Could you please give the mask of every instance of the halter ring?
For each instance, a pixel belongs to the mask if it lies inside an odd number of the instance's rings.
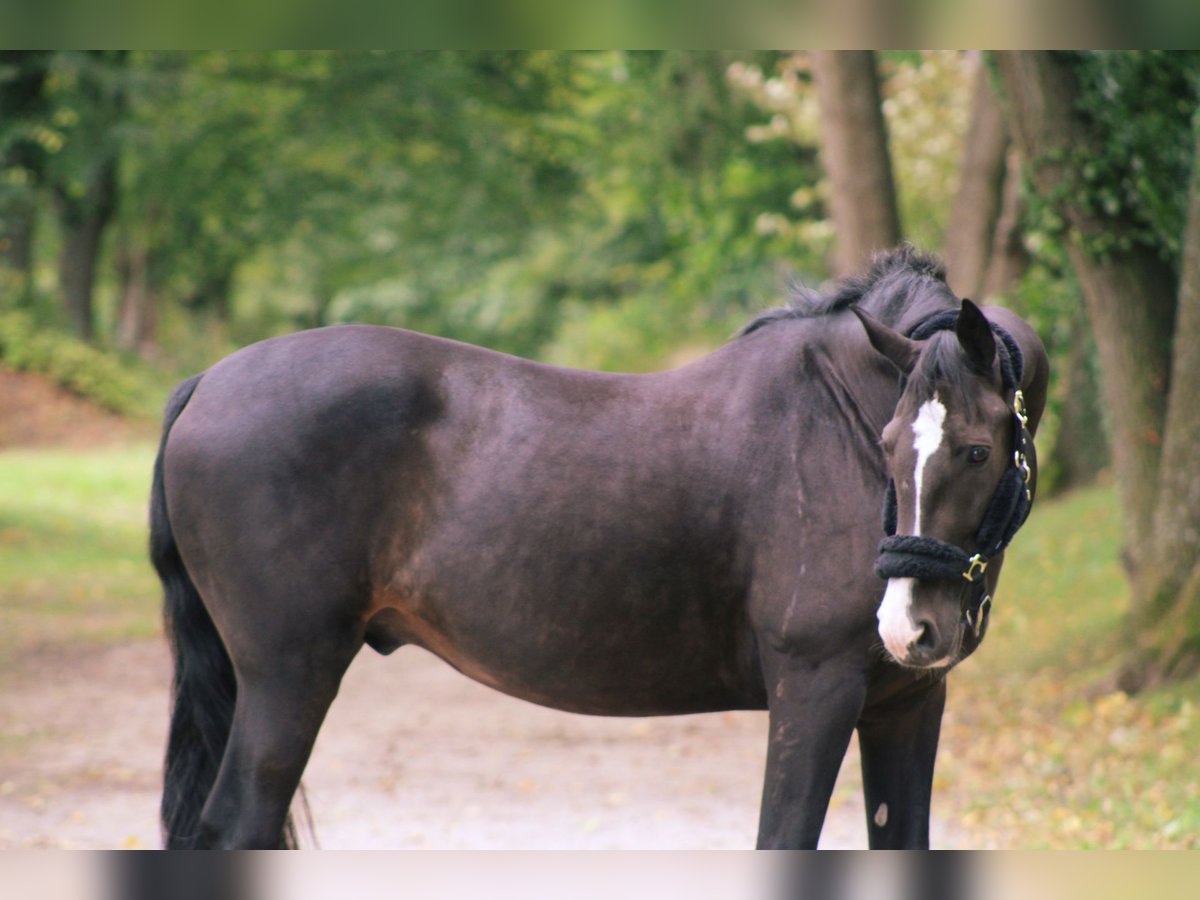
[[[1022,427],[1027,427],[1028,420],[1024,396],[1022,390],[1018,389],[1014,391],[1013,404],[1013,409],[1014,413],[1021,422]]]
[[[979,638],[981,634],[983,623],[986,617],[991,604],[991,595],[985,594],[975,615],[972,622],[969,616],[968,620],[971,625],[974,637]]]
[[[969,583],[975,583],[978,577],[983,575],[986,571],[987,567],[987,562],[977,553],[969,560],[967,569],[962,573],[962,577]]]

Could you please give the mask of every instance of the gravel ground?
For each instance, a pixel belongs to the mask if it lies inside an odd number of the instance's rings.
[[[728,713],[652,719],[607,719],[562,713],[513,699],[474,683],[423,651],[406,647],[387,659],[365,650],[353,664],[322,731],[305,778],[319,846],[332,849],[747,849],[754,843],[765,751],[765,713]],[[168,658],[161,641],[145,641],[90,651],[74,658],[47,650],[27,656],[0,687],[0,847],[110,848],[159,847],[156,813],[167,710]],[[842,849],[866,846],[855,751],[851,749],[828,816],[822,846]],[[934,846],[954,845],[942,823],[934,822]]]

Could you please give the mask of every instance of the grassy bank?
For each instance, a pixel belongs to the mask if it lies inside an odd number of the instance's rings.
[[[1011,848],[1200,848],[1200,787],[1195,764],[1200,735],[1200,679],[1130,698],[1112,689],[1111,678],[1126,639],[1123,626],[1128,594],[1119,563],[1120,519],[1113,489],[1101,486],[1039,505],[1008,553],[987,639],[977,654],[952,675],[935,796],[936,813],[961,821],[980,846]]]
[[[150,444],[79,452],[56,450],[13,450],[0,453],[0,676],[22,656],[43,646],[117,640],[154,634],[158,627],[158,586],[145,558],[146,510],[154,449]]]

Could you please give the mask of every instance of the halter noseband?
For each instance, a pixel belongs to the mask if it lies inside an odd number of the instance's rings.
[[[1027,455],[1027,448],[1032,449],[1024,398],[1020,386],[1023,373],[1023,358],[1020,348],[1010,334],[994,323],[989,323],[996,338],[1004,391],[1012,393],[1013,453],[1012,461],[997,486],[974,541],[977,551],[972,555],[955,545],[933,538],[897,534],[897,512],[895,483],[889,479],[883,514],[885,537],[880,545],[874,572],[882,579],[905,577],[927,579],[965,580],[967,593],[964,606],[964,622],[979,638],[991,601],[986,586],[985,575],[989,562],[1006,548],[1029,514],[1036,487],[1036,474]],[[923,341],[938,331],[954,329],[959,311],[947,310],[921,322],[907,334],[910,339]]]

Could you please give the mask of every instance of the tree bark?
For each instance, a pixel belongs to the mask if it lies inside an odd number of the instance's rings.
[[[36,227],[37,204],[32,189],[7,196],[0,205],[0,262],[19,276],[19,290],[23,297],[28,294],[31,286],[34,260],[33,250]]]
[[[154,302],[155,298],[149,278],[149,253],[145,243],[136,236],[127,234],[122,237],[117,255],[117,269],[120,286],[120,298],[117,339],[119,348],[123,351],[148,357],[154,350],[157,321],[157,310]]]
[[[1100,259],[1085,250],[1086,241],[1121,228],[1121,222],[1095,217],[1076,201],[1074,191],[1075,161],[1103,151],[1075,108],[1078,88],[1073,71],[1059,55],[1040,51],[1004,51],[996,54],[1011,111],[1012,132],[1038,191],[1061,198],[1057,205],[1068,225],[1067,252],[1077,273],[1099,352],[1105,400],[1113,421],[1114,462],[1124,509],[1125,557],[1134,587],[1135,602],[1141,596],[1143,565],[1149,558],[1168,390],[1176,281],[1171,268],[1149,249],[1116,250]]]
[[[987,299],[1007,293],[1025,273],[1031,264],[1031,257],[1024,244],[1024,226],[1025,204],[1022,181],[1023,177],[1020,153],[1014,148],[1010,147],[1006,155],[1006,168],[1000,218],[996,224],[987,271],[981,296]]]
[[[833,268],[838,275],[859,272],[875,252],[895,246],[902,236],[875,58],[873,51],[813,51],[812,56],[814,78],[821,115],[821,158],[830,183],[830,207],[836,234]]]
[[[1009,139],[1002,109],[992,88],[986,67],[978,65],[973,91],[972,108],[960,170],[960,182],[948,223],[944,245],[949,287],[961,296],[982,298],[997,227],[1001,215],[1006,173],[1006,155]]]
[[[10,137],[0,165],[6,171],[16,170],[21,176],[0,188],[0,261],[19,276],[18,290],[22,300],[28,300],[32,289],[33,251],[37,212],[36,186],[42,175],[45,153],[39,144],[19,131]],[[0,50],[0,65],[6,72],[0,87],[0,123],[9,128],[21,123],[29,124],[43,114],[45,106],[44,84],[51,51]]]
[[[234,281],[235,267],[233,263],[228,261],[222,261],[200,275],[198,283],[185,300],[185,305],[197,310],[211,311],[221,322],[229,323],[232,312],[232,294]]]
[[[1093,351],[1084,311],[1080,308],[1072,317],[1064,372],[1060,373],[1065,401],[1062,406],[1056,437],[1045,462],[1049,487],[1056,492],[1081,486],[1093,481],[1109,459],[1107,436],[1104,432],[1101,411],[1098,404],[1099,392],[1091,359]]]
[[[59,264],[59,287],[67,318],[76,334],[87,341],[94,337],[93,293],[98,261],[103,237],[116,212],[118,197],[118,150],[114,133],[125,111],[126,98],[123,87],[107,88],[97,73],[85,69],[80,75],[80,89],[89,106],[88,115],[95,118],[92,127],[81,133],[94,145],[89,148],[95,155],[87,161],[79,178],[83,186],[81,191],[72,184],[73,178],[63,177],[54,189],[62,234]],[[94,65],[106,64],[114,72],[126,66],[129,51],[88,51]]]
[[[115,212],[117,196],[116,159],[110,158],[103,162],[88,186],[87,194],[81,201],[70,197],[60,190],[58,200],[62,237],[59,261],[59,286],[67,318],[76,336],[91,341],[95,333],[93,302],[95,278],[103,235]]]
[[[1153,680],[1163,676],[1188,674],[1200,661],[1200,457],[1196,454],[1200,443],[1200,311],[1200,133],[1198,129],[1183,246],[1171,372],[1171,384],[1162,443],[1161,470],[1155,507],[1152,562],[1143,580],[1141,601],[1137,609],[1141,653],[1126,669],[1125,676],[1130,682]]]

